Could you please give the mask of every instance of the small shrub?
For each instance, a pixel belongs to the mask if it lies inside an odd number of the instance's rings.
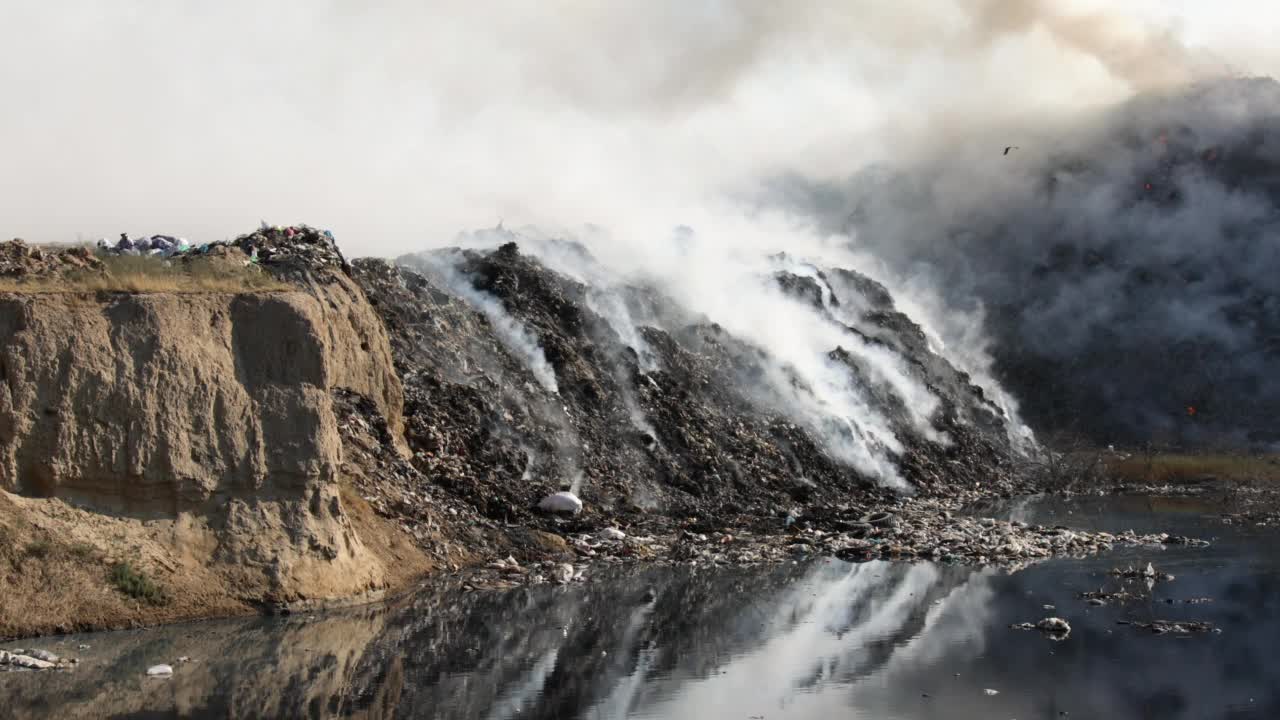
[[[81,561],[88,561],[93,559],[96,555],[96,550],[93,546],[86,543],[74,543],[68,549],[68,553],[74,558]]]
[[[48,539],[30,542],[25,547],[25,554],[29,557],[40,559],[46,558],[52,551],[52,544]]]
[[[110,572],[111,583],[119,590],[128,596],[155,605],[161,605],[168,601],[162,589],[141,571],[134,568],[127,560],[113,565]]]

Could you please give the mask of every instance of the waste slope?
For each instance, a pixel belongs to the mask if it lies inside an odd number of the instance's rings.
[[[693,517],[724,525],[783,516],[798,508],[892,495],[884,480],[845,461],[820,431],[776,398],[762,378],[775,364],[769,349],[746,342],[642,283],[607,289],[636,321],[625,328],[600,313],[602,291],[550,269],[515,242],[492,249],[435,251],[402,258],[400,267],[381,260],[356,260],[352,271],[387,325],[396,366],[404,386],[406,439],[423,474],[491,519],[548,523],[535,507],[546,494],[564,489],[580,494],[590,516]],[[926,434],[892,387],[878,381],[859,355],[834,345],[821,360],[838,369],[849,385],[860,387],[888,423],[901,452],[892,454],[893,469],[911,492],[945,495],[959,487],[1009,488],[1018,451],[1001,410],[949,362],[931,352],[921,329],[895,308],[887,290],[853,271],[839,270],[806,279],[781,271],[769,280],[794,298],[795,311],[838,323],[848,346],[869,345],[899,358],[913,378],[937,397]],[[832,307],[812,304],[820,282],[829,284],[830,300],[850,310],[835,318]],[[538,380],[545,368],[531,363],[533,349],[554,373],[555,389]]]

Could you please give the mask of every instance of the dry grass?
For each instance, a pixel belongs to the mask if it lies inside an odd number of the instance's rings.
[[[1161,484],[1176,484],[1211,478],[1222,481],[1245,482],[1280,482],[1280,457],[1272,455],[1222,454],[1135,454],[1125,458],[1110,459],[1107,463],[1108,474],[1123,481],[1138,483]]]
[[[245,266],[234,260],[209,258],[169,259],[138,256],[108,256],[102,258],[106,272],[78,271],[54,277],[44,277],[28,280],[0,279],[0,292],[35,294],[85,293],[225,293],[287,291],[291,287],[275,279],[256,265]]]
[[[36,514],[17,505],[9,495],[0,492],[0,640],[36,635],[149,625],[186,619],[242,614],[251,608],[230,594],[238,589],[219,584],[207,576],[165,571],[156,565],[145,568],[138,562],[117,562],[113,557],[138,555],[137,536],[121,533],[121,522],[108,522],[95,529],[95,544],[74,540],[65,528],[49,528],[51,516],[40,514],[42,528],[31,521]]]
[[[0,595],[0,638],[31,634],[68,631],[112,615],[120,601],[108,596],[103,589],[104,565],[96,550],[89,553],[62,544],[47,534],[11,516],[0,507],[0,576],[6,577],[5,590]]]

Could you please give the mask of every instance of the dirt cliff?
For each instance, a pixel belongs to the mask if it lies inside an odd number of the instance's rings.
[[[294,289],[279,292],[115,293],[42,292],[0,294],[0,529],[8,541],[9,589],[0,598],[0,634],[235,611],[257,604],[339,599],[376,593],[425,569],[425,558],[376,517],[349,488],[361,477],[362,465],[347,459],[334,405],[336,392],[362,397],[389,426],[388,451],[402,456],[402,388],[391,364],[387,334],[358,287],[342,271],[316,271],[293,277]],[[125,564],[160,588],[146,603],[103,586],[104,568]],[[51,587],[51,563],[71,559],[63,580],[81,587]]]

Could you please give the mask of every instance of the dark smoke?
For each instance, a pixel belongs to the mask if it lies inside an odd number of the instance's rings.
[[[1280,438],[1275,418],[1280,405],[1280,85],[1269,79],[1227,79],[1167,93],[1142,95],[1077,127],[1023,130],[1021,148],[1005,158],[1000,147],[956,147],[948,154],[907,168],[866,169],[839,186],[791,179],[778,184],[791,205],[813,213],[832,229],[851,233],[858,247],[880,257],[898,276],[929,280],[952,308],[982,311],[995,343],[996,371],[1022,402],[1023,413],[1038,431],[1069,431],[1100,442],[1275,444]]]

